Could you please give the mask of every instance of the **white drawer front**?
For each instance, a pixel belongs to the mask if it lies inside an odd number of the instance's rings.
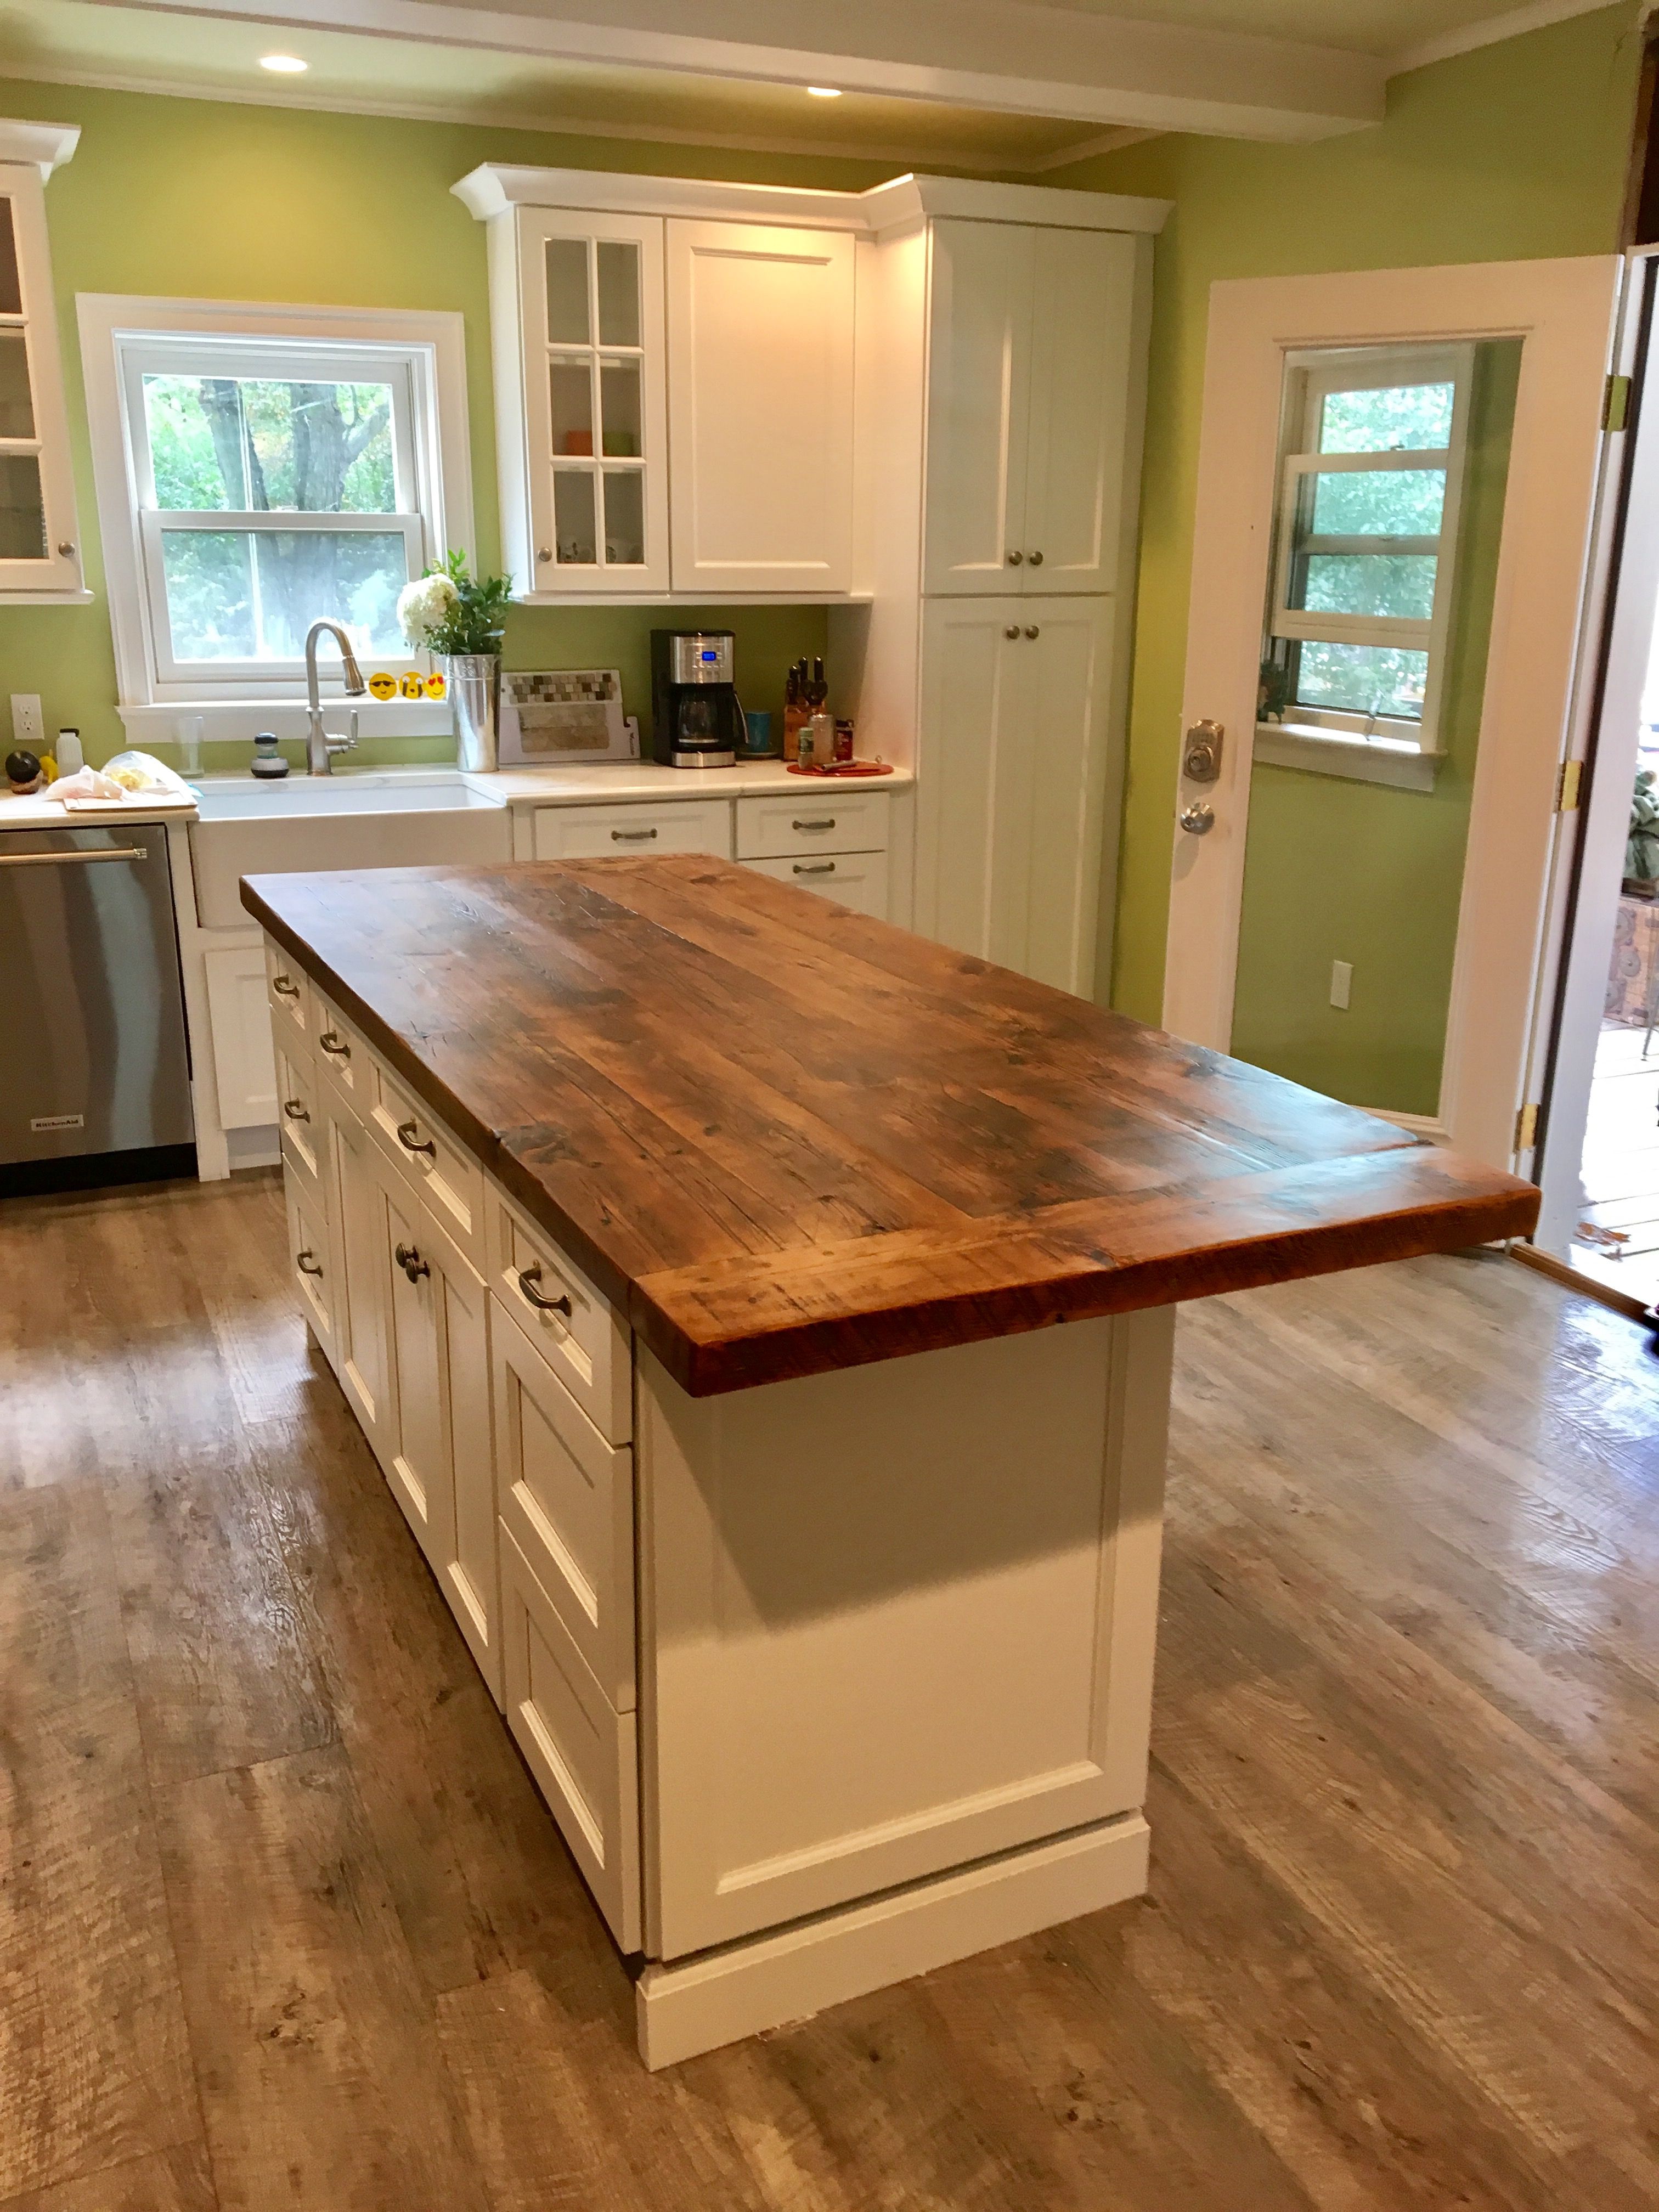
[[[487,1197],[488,1277],[495,1291],[594,1425],[611,1443],[626,1443],[632,1436],[631,1340],[627,1322],[542,1230],[532,1226],[518,1208],[492,1185]]]
[[[333,1336],[331,1262],[323,1212],[291,1171],[284,1175],[289,1262],[308,1322],[325,1351],[331,1354]]]
[[[274,1037],[292,1053],[310,1053],[313,1031],[313,990],[304,972],[268,937],[264,944],[268,994],[272,1012]]]
[[[811,890],[872,918],[886,920],[888,913],[888,863],[885,853],[826,854],[809,859],[764,859],[747,860],[744,865],[799,889]]]
[[[889,842],[889,799],[886,793],[830,788],[803,780],[801,793],[739,799],[737,804],[737,855],[739,859],[793,856],[824,851],[844,853],[886,851]]]
[[[491,1326],[497,1506],[609,1701],[621,1710],[632,1709],[635,1695],[633,1462],[631,1446],[612,1446],[600,1435],[498,1303]]]
[[[640,1844],[635,1716],[612,1711],[507,1526],[501,1529],[503,1650],[507,1717],[533,1775],[617,1942],[626,1953],[641,1947]]]
[[[368,1055],[372,1095],[367,1122],[382,1148],[416,1188],[434,1217],[482,1273],[484,1267],[483,1208],[485,1180],[477,1162],[374,1054]]]
[[[367,1116],[373,1097],[371,1056],[362,1037],[314,986],[311,996],[310,1015],[314,1033],[314,1061],[323,1094],[342,1099],[349,1103],[361,1119]]]
[[[665,804],[586,806],[539,810],[534,816],[534,854],[539,860],[686,853],[730,858],[733,848],[731,802],[716,799],[688,799]]]
[[[283,1158],[322,1206],[320,1134],[314,1071],[308,1054],[294,1056],[279,1045],[276,1056],[278,1115]]]

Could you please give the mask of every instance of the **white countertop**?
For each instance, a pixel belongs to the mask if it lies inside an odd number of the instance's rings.
[[[781,761],[763,761],[713,770],[679,770],[652,763],[589,763],[561,768],[511,768],[491,773],[465,773],[460,779],[483,798],[519,808],[703,798],[730,799],[832,788],[880,793],[910,787],[915,776],[904,768],[882,778],[811,779],[792,775]],[[72,828],[176,819],[189,822],[198,818],[193,804],[136,799],[124,806],[71,811],[37,795],[21,797],[0,794],[0,830]],[[391,765],[334,770],[331,781],[338,787],[362,775],[382,781],[408,775],[411,779],[456,775],[439,763],[410,763],[406,769]],[[193,779],[208,790],[245,790],[256,783],[247,774],[218,774]],[[282,784],[307,781],[297,769]]]

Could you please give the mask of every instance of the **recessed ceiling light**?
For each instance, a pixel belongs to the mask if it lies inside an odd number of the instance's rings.
[[[823,99],[832,99],[842,96],[840,88],[810,86],[805,88],[810,96]]]
[[[283,53],[273,53],[260,58],[259,64],[264,70],[280,74],[298,74],[306,72],[310,65],[307,61],[296,56]]]

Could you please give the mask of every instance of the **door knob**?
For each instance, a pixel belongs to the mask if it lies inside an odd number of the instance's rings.
[[[1201,836],[1208,834],[1214,825],[1216,817],[1212,807],[1206,802],[1198,801],[1190,803],[1182,810],[1178,817],[1180,826],[1185,831],[1194,836]]]

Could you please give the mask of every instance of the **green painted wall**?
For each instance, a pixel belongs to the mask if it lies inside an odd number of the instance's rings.
[[[465,316],[477,545],[482,562],[500,561],[484,231],[450,191],[454,180],[484,160],[860,189],[891,173],[891,163],[773,156],[307,112],[0,81],[0,113],[82,125],[76,156],[48,185],[47,204],[74,446],[80,523],[94,604],[82,608],[0,609],[0,692],[40,692],[49,732],[65,723],[81,727],[90,758],[100,760],[124,744],[98,536],[73,297],[79,291],[443,309]],[[663,617],[648,609],[533,610],[512,614],[505,648],[511,666],[621,665],[629,709],[648,708],[647,630]],[[782,674],[792,659],[825,649],[823,609],[726,609],[717,618],[738,634],[738,665],[748,705],[781,707]],[[438,739],[364,745],[359,758],[440,757],[453,748]],[[246,747],[207,747],[208,765],[242,766]]]
[[[1396,78],[1382,125],[1299,149],[1170,136],[1054,173],[1054,184],[1167,196],[1176,204],[1158,248],[1127,803],[1122,843],[1115,1003],[1153,1021],[1161,1004],[1173,806],[1176,775],[1208,289],[1218,278],[1613,252],[1617,243],[1640,47],[1634,0]],[[1330,823],[1345,841],[1351,813],[1364,802],[1334,799],[1336,780],[1284,775],[1287,809],[1315,803],[1302,786],[1318,783],[1322,846]],[[1419,965],[1422,994],[1438,993],[1449,954]],[[1281,850],[1291,848],[1294,811],[1279,823]],[[1356,942],[1375,924],[1355,910]],[[1328,993],[1329,955],[1319,996]]]
[[[1253,768],[1232,1042],[1237,1055],[1352,1103],[1431,1116],[1437,1110],[1512,428],[1520,363],[1519,341],[1503,341],[1480,349],[1471,399],[1468,465],[1441,720],[1444,754],[1431,793],[1411,791],[1261,763]],[[1328,1003],[1333,960],[1353,965],[1351,1007],[1342,1012]]]

